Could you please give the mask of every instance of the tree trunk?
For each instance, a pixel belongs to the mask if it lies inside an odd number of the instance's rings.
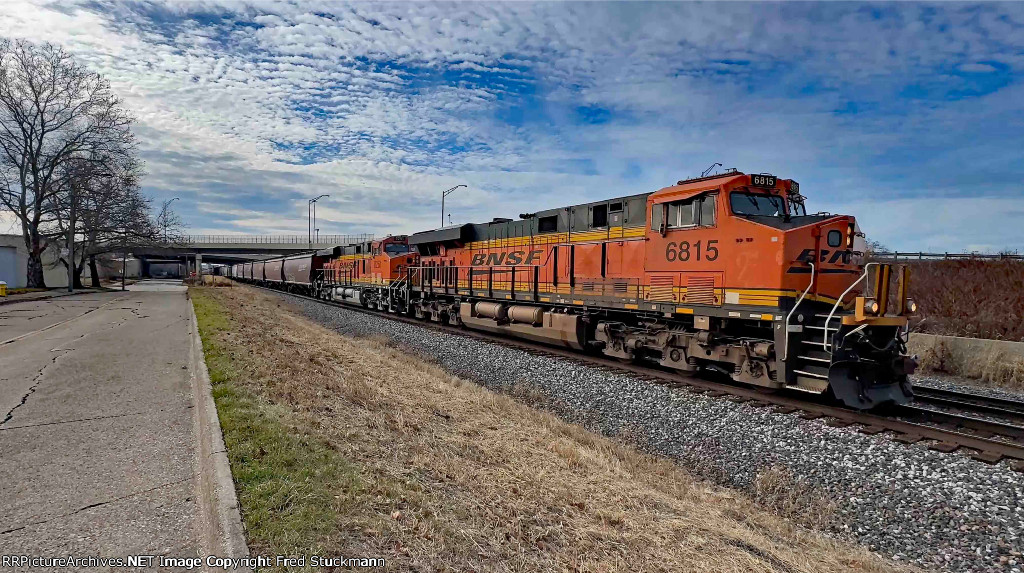
[[[41,253],[35,253],[31,251],[29,253],[27,267],[27,287],[32,288],[46,288],[43,265],[41,258]]]
[[[92,279],[92,287],[97,289],[101,287],[100,283],[100,279],[97,265],[95,255],[89,255],[89,264],[90,272]]]
[[[77,267],[73,271],[74,283],[73,288],[80,289],[84,288],[81,281],[82,269]]]

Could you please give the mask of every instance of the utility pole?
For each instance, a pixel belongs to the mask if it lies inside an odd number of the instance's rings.
[[[75,185],[73,182],[70,187],[70,207],[69,224],[67,240],[67,245],[68,281],[67,292],[73,292],[74,282],[74,244],[76,208],[75,194]]]
[[[123,248],[122,271],[121,291],[126,290],[126,275],[127,253],[127,228],[125,228],[123,234]]]
[[[444,216],[445,212],[445,198],[450,194],[457,189],[461,187],[468,187],[464,184],[460,184],[446,190],[442,193],[441,216],[441,227],[445,226]]]
[[[309,246],[311,250],[313,247],[313,236],[315,225],[315,205],[318,200],[330,196],[327,194],[323,194],[308,200],[308,230]]]

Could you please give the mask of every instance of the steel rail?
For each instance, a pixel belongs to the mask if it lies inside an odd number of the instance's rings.
[[[968,415],[935,410],[912,404],[897,407],[895,411],[898,415],[924,420],[931,423],[961,429],[969,430],[977,435],[990,436],[1002,436],[1024,442],[1024,427],[992,420],[980,418]]]
[[[1011,418],[1019,418],[1024,419],[1024,401],[977,394],[967,392],[924,386],[916,386],[914,390],[916,401],[942,406],[951,407],[982,413],[999,415]]]
[[[757,407],[774,406],[782,413],[797,413],[805,419],[829,418],[828,425],[839,427],[860,426],[857,431],[871,435],[889,431],[895,433],[893,440],[907,444],[930,440],[929,449],[947,453],[963,448],[970,451],[970,457],[989,464],[997,463],[1005,459],[1012,460],[1011,466],[1015,471],[1024,472],[1024,442],[1011,442],[959,431],[937,427],[935,423],[948,423],[949,418],[924,423],[898,419],[894,416],[910,414],[910,410],[920,410],[937,416],[941,413],[921,408],[905,407],[895,408],[893,416],[864,412],[814,401],[785,392],[776,392],[728,383],[722,383],[687,375],[681,372],[617,360],[553,346],[427,321],[406,316],[247,283],[243,283],[273,292],[446,333],[480,340],[537,354],[557,357],[588,366],[597,366],[607,370],[631,373],[649,381],[658,381],[674,387],[681,387]],[[973,432],[989,432],[969,427],[973,422],[964,422],[967,426],[961,426]],[[915,412],[919,417],[929,417]]]

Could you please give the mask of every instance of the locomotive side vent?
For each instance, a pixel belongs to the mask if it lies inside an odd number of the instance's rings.
[[[675,302],[674,285],[674,276],[658,276],[656,275],[651,277],[650,300],[666,302]]]
[[[714,277],[706,276],[690,276],[687,281],[687,288],[685,296],[685,302],[693,304],[702,304],[715,305],[715,299]]]

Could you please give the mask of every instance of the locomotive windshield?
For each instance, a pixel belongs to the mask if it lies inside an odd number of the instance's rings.
[[[409,252],[409,246],[406,244],[399,244],[391,243],[384,246],[385,254],[392,255],[397,255],[404,254]]]
[[[789,196],[788,202],[791,216],[799,216],[807,214],[805,204],[802,196]]]
[[[765,193],[757,193],[745,191],[738,191],[730,194],[730,202],[733,213],[740,215],[752,215],[782,217],[790,216],[806,215],[806,210],[802,201],[794,198],[787,201],[780,195]]]
[[[764,193],[738,192],[734,192],[730,194],[730,201],[732,210],[735,214],[742,215],[783,216],[786,214],[786,206],[784,200],[781,196]]]

